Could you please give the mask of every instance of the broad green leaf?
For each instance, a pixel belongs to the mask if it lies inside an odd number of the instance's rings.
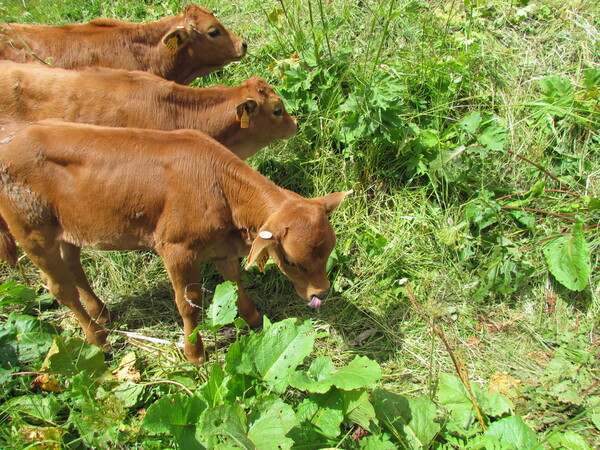
[[[8,282],[0,285],[0,305],[4,305],[14,303],[24,303],[32,301],[37,297],[36,291],[28,287],[19,285],[17,282]]]
[[[205,440],[208,448],[232,448],[255,449],[254,445],[247,435],[247,418],[245,413],[239,403],[223,404],[213,408],[208,408],[201,421],[200,433]]]
[[[477,137],[478,142],[482,145],[489,150],[493,150],[497,151],[502,150],[506,141],[507,137],[507,131],[505,128],[494,125],[490,125],[483,130]]]
[[[437,408],[433,402],[426,397],[406,397],[379,389],[372,393],[372,400],[377,416],[383,425],[405,446],[416,449],[428,447],[441,429],[441,425],[433,420],[437,418]]]
[[[571,234],[560,236],[545,243],[542,248],[548,265],[549,270],[552,274],[559,282],[570,290],[579,291],[583,290],[587,285],[591,271],[590,262],[590,249],[583,232],[582,223],[579,219],[574,226]]]
[[[224,382],[225,376],[222,366],[216,363],[212,365],[208,381],[200,388],[201,395],[208,404],[211,407],[222,404],[224,398],[227,393],[227,387]]]
[[[390,441],[389,436],[385,434],[379,435],[373,435],[367,436],[360,440],[360,448],[366,450],[389,450],[397,448],[395,444]]]
[[[40,361],[46,354],[52,344],[53,339],[58,333],[55,327],[32,316],[19,314],[11,312],[3,328],[14,330],[18,344],[18,358],[21,363],[34,363]]]
[[[298,389],[318,393],[326,393],[333,385],[344,390],[349,390],[365,388],[372,388],[381,376],[381,369],[378,363],[365,357],[358,356],[347,365],[334,372],[333,365],[328,357],[321,357],[316,359],[310,366],[308,373],[296,372],[290,379],[290,385]]]
[[[42,366],[48,373],[72,376],[85,370],[93,376],[99,376],[108,370],[104,361],[104,354],[103,350],[78,338],[73,338],[56,336]]]
[[[377,417],[382,425],[391,432],[398,442],[405,442],[406,438],[404,428],[406,423],[410,421],[411,413],[408,398],[404,396],[381,389],[375,389],[371,395],[371,400],[375,410]]]
[[[370,400],[369,392],[366,390],[353,390],[349,391],[339,390],[342,398],[344,415],[350,420],[356,423],[366,430],[375,431],[373,424],[377,420],[375,410]]]
[[[432,148],[436,147],[439,143],[439,131],[432,129],[427,129],[421,131],[420,141],[422,145],[428,148]]]
[[[591,447],[582,436],[572,431],[567,431],[564,433],[559,433],[553,434],[548,438],[547,442],[550,446],[551,449],[572,450],[591,450]]]
[[[291,318],[272,325],[252,337],[240,357],[240,362],[236,370],[242,373],[254,376],[264,381],[273,389],[278,392],[282,392],[288,385],[288,378],[294,372],[296,368],[311,352],[314,344],[315,334],[311,321],[307,320],[299,324],[297,319]]]
[[[590,212],[596,210],[600,209],[600,198],[590,198],[588,202],[588,209]]]
[[[538,442],[534,431],[525,424],[520,416],[511,416],[502,419],[491,424],[484,434],[486,435],[495,437],[504,443],[508,443],[514,445],[516,449],[521,450],[531,449],[537,447]]]
[[[325,394],[312,394],[306,399],[296,408],[296,416],[300,422],[309,422],[321,432],[325,436],[331,439],[336,438],[340,433],[340,427],[344,418],[343,409],[343,403],[339,391],[333,389]]]
[[[207,315],[206,324],[216,331],[223,326],[233,322],[237,314],[237,307],[236,303],[237,297],[237,284],[230,281],[223,282],[216,287],[213,300],[207,311]]]
[[[422,396],[420,397],[409,397],[409,406],[411,413],[411,418],[404,428],[408,443],[415,449],[426,448],[429,446],[440,431],[441,427],[439,423],[434,422],[437,416],[437,407],[429,398]]]
[[[481,113],[477,112],[469,115],[459,121],[457,125],[465,131],[470,134],[475,134],[481,123],[482,119]]]
[[[237,284],[227,280],[226,282],[219,284],[215,290],[215,294],[206,314],[206,321],[195,328],[188,338],[191,343],[196,343],[198,336],[199,330],[206,329],[215,333],[225,325],[233,323],[237,314],[237,307],[236,303],[237,297]]]
[[[600,412],[594,412],[591,416],[592,423],[596,426],[597,429],[600,430]]]
[[[37,395],[24,395],[11,398],[0,407],[3,412],[9,415],[20,417],[30,422],[38,424],[45,423],[55,424],[58,414],[63,408],[54,397],[44,397]]]
[[[253,415],[250,419],[251,422],[248,431],[248,438],[250,438],[257,449],[286,449],[291,448],[294,443],[292,439],[286,437],[287,433],[295,426],[299,424],[293,409],[282,400],[278,399],[271,399],[256,406],[260,409],[259,413]]]
[[[122,405],[127,408],[131,408],[138,405],[142,400],[144,396],[145,390],[145,386],[129,381],[124,381],[117,385],[112,391],[112,392]]]
[[[207,408],[207,404],[203,400],[197,396],[188,396],[181,393],[167,395],[158,400],[149,407],[141,425],[153,434],[162,434],[173,435],[181,448],[190,449],[200,449],[204,448],[197,436],[197,428],[200,417],[203,411]]]
[[[450,411],[453,418],[459,423],[462,428],[467,428],[472,421],[476,419],[473,405],[469,394],[462,382],[457,376],[451,375],[443,372],[440,376],[438,387],[438,396],[439,402],[445,406]]]
[[[4,382],[9,375],[19,366],[18,351],[18,343],[15,329],[10,329],[3,326],[0,330],[0,368],[2,368],[2,372],[0,372],[0,382]]]

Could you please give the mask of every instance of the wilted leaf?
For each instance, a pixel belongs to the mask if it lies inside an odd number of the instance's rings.
[[[31,383],[31,387],[40,389],[52,392],[60,392],[63,390],[56,379],[56,378],[49,374],[44,373],[37,376]]]
[[[490,379],[488,387],[488,393],[498,393],[507,397],[511,398],[515,398],[519,396],[520,387],[523,382],[514,378],[505,373],[501,372],[495,372]]]
[[[35,448],[54,449],[58,450],[63,448],[62,441],[62,437],[65,432],[65,429],[57,427],[39,427],[25,426],[19,428],[19,433],[28,441],[32,443],[32,446],[27,448],[37,449]]]
[[[131,381],[135,383],[139,383],[142,377],[136,367],[137,360],[135,352],[128,352],[121,360],[117,369],[115,369],[112,373],[117,380],[127,380]]]
[[[590,249],[583,232],[582,222],[578,220],[574,226],[571,234],[560,236],[545,243],[542,248],[550,271],[555,278],[562,284],[569,289],[577,291],[583,290],[586,286],[591,272],[590,262]]]

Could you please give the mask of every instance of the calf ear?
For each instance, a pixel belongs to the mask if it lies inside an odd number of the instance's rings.
[[[258,104],[255,100],[251,98],[247,98],[245,101],[237,105],[236,108],[237,118],[241,118],[245,110],[250,117],[258,113]]]
[[[163,37],[162,42],[172,54],[175,54],[189,43],[189,34],[183,26],[178,26],[172,30],[167,34]]]
[[[265,264],[269,257],[268,247],[274,244],[275,240],[272,233],[268,231],[261,231],[252,244],[246,263],[245,269],[249,270],[252,265],[257,262],[259,270],[262,272]]]
[[[255,100],[251,98],[247,98],[244,102],[237,105],[236,110],[236,120],[241,123],[241,128],[248,128],[249,124],[250,118],[258,113],[258,104]]]
[[[328,215],[331,212],[336,209],[345,197],[353,192],[353,190],[348,190],[350,191],[332,193],[325,196],[313,198],[313,200],[319,202],[323,205]]]

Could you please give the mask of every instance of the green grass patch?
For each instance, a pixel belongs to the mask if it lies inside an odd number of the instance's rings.
[[[300,123],[299,135],[261,151],[247,162],[278,184],[308,197],[351,188],[356,192],[331,216],[338,238],[330,272],[332,292],[320,311],[309,311],[274,265],[243,274],[250,294],[275,327],[289,327],[291,334],[309,323],[318,337],[291,372],[272,385],[252,348],[271,347],[265,334],[248,334],[237,329],[201,330],[210,350],[218,349],[219,362],[199,369],[187,366],[177,347],[131,339],[112,332],[113,356],[102,363],[107,374],[115,370],[132,350],[140,381],[57,374],[61,392],[50,392],[32,384],[57,334],[66,342],[81,335],[67,311],[49,306],[35,268],[22,255],[20,271],[0,266],[2,281],[32,286],[34,293],[9,285],[0,290],[2,316],[3,408],[0,417],[1,446],[26,446],[33,438],[77,446],[165,448],[174,445],[257,445],[275,410],[280,413],[277,431],[281,443],[313,443],[344,448],[436,447],[451,448],[593,448],[600,445],[598,236],[600,185],[600,5],[594,1],[358,1],[293,0],[224,2],[203,1],[228,28],[247,39],[250,52],[244,60],[196,81],[195,85],[236,84],[255,74],[269,79]],[[176,341],[183,335],[162,262],[150,252],[86,252],[83,264],[96,291],[119,316],[111,329]],[[179,12],[184,3],[176,1],[62,1],[6,2],[0,7],[2,21],[61,24],[104,16],[146,22]],[[409,300],[408,285],[430,321],[441,331],[467,375],[482,415],[480,420],[445,346]],[[365,357],[381,370],[376,382],[348,388],[344,374]],[[207,306],[220,279],[208,263],[202,271]],[[83,430],[101,415],[104,433],[92,435]],[[233,366],[230,359],[243,348],[244,362]],[[34,345],[19,336],[31,326]],[[41,326],[22,315],[41,318]],[[224,423],[220,431],[205,424]]]

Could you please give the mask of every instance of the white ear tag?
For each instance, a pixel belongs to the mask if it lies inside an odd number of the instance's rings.
[[[267,231],[262,231],[259,233],[259,237],[261,237],[263,239],[271,239],[273,236],[271,232]]]

